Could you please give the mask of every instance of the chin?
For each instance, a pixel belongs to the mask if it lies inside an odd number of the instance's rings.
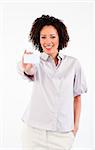
[[[52,53],[50,49],[50,51],[46,50],[44,50],[45,53],[50,54]]]
[[[49,55],[53,54],[50,52],[49,52],[45,52]]]

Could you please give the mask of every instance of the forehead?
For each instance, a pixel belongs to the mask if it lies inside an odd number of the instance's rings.
[[[47,25],[45,26],[41,29],[40,34],[44,34],[44,35],[49,33],[52,34],[58,34],[56,28],[54,26],[50,25]]]

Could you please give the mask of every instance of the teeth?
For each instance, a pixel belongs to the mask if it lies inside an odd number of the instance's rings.
[[[53,48],[51,47],[45,47],[48,48]]]
[[[45,48],[52,48],[53,45],[44,45]]]

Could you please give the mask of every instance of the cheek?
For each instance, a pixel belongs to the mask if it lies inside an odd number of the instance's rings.
[[[40,45],[43,46],[43,40],[40,39]]]
[[[59,40],[57,38],[54,42],[55,46],[58,46],[59,44]]]

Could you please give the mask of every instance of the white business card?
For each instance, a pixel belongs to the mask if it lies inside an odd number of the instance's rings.
[[[35,54],[24,54],[24,63],[37,64],[39,64],[40,60],[40,59],[39,55]]]

